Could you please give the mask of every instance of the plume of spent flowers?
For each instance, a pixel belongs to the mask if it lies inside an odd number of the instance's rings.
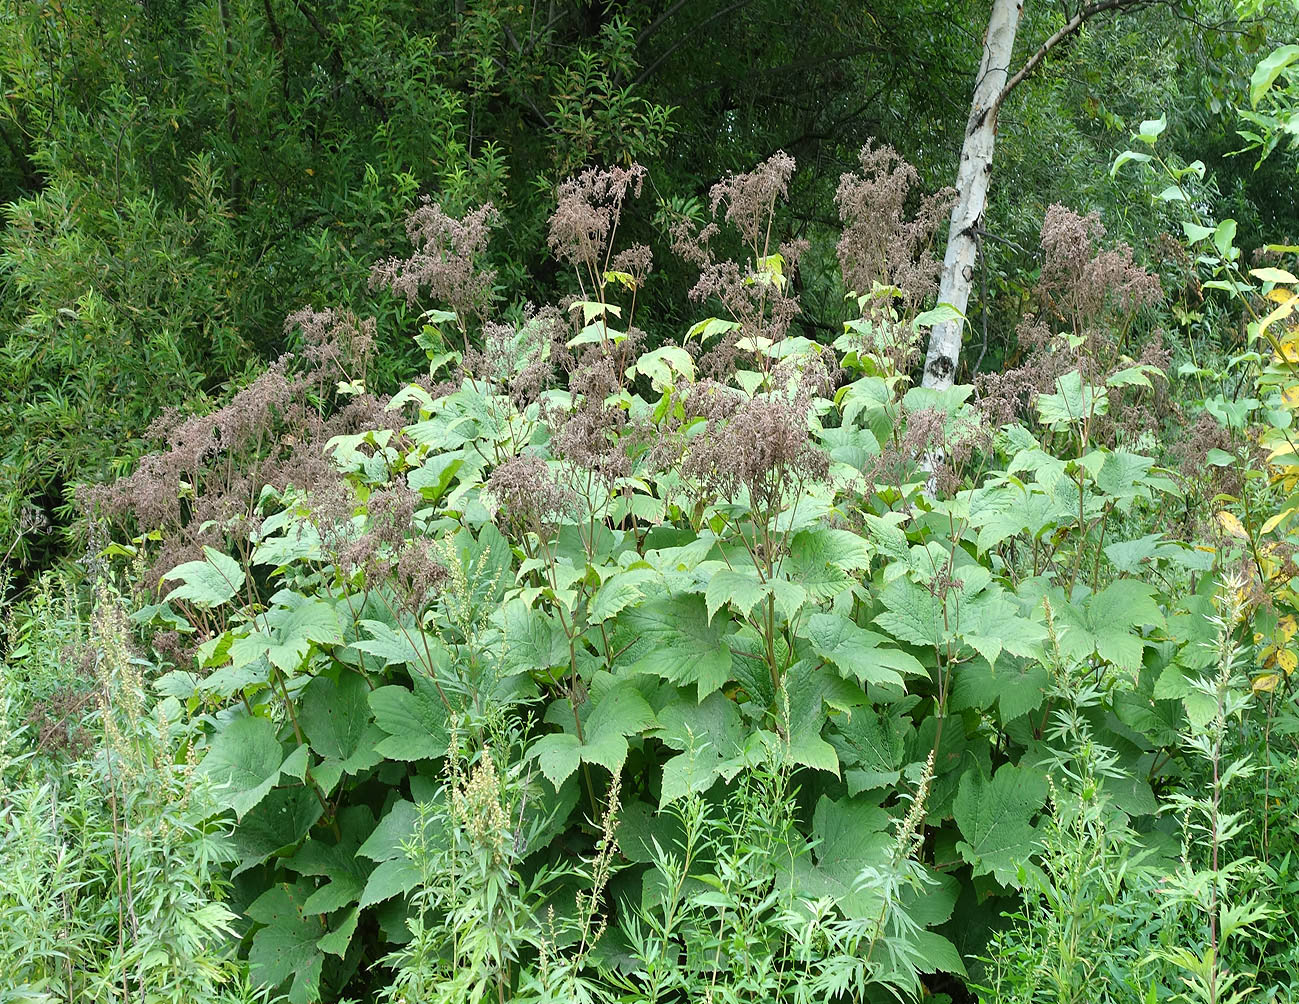
[[[369,279],[370,288],[387,287],[413,307],[424,290],[436,301],[449,305],[456,314],[462,329],[466,331],[468,319],[485,320],[491,303],[496,271],[483,264],[492,228],[499,221],[499,214],[490,202],[457,219],[426,198],[406,219],[406,233],[414,249],[409,258],[390,258],[374,266]]]

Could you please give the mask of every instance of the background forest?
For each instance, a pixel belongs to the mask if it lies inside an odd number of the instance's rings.
[[[1200,1002],[1299,1000],[1299,448],[1299,9],[1290,1],[910,2],[408,3],[403,0],[0,0],[0,1003],[229,1002]]]

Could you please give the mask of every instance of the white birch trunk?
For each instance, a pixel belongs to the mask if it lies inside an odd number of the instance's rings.
[[[993,158],[1000,98],[1008,80],[1010,65],[1024,0],[994,0],[961,154],[956,184],[957,198],[952,214],[938,300],[966,313],[973,278],[977,247],[976,232],[985,211]],[[959,320],[936,324],[931,332],[921,386],[945,391],[952,385],[960,355],[963,323]]]

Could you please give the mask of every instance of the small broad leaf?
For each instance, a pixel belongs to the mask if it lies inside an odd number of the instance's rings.
[[[1146,120],[1140,123],[1136,138],[1143,142],[1153,145],[1157,139],[1165,130],[1167,126],[1166,115],[1161,115],[1159,119]]]
[[[912,328],[917,331],[921,328],[954,321],[966,321],[966,316],[952,304],[943,302],[938,304],[933,308],[917,315],[912,322]]]
[[[1137,151],[1127,150],[1119,154],[1111,168],[1110,174],[1112,178],[1117,176],[1118,171],[1127,163],[1131,162],[1140,163],[1149,163],[1152,159],[1151,155]]]
[[[1281,46],[1257,64],[1250,78],[1250,106],[1256,108],[1264,96],[1271,88],[1279,76],[1289,67],[1299,61],[1299,45],[1290,44]]]
[[[1227,219],[1220,222],[1213,234],[1213,242],[1220,255],[1227,258],[1232,248],[1237,233],[1237,222],[1233,219]]]

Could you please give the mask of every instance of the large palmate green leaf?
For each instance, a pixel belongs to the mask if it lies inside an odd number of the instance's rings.
[[[802,587],[811,598],[819,600],[830,600],[854,583],[850,572],[870,567],[871,547],[861,536],[848,531],[819,526],[801,531],[793,536],[788,554],[781,563],[781,573]]]
[[[861,628],[846,615],[834,613],[816,613],[806,620],[804,632],[817,655],[832,662],[841,670],[851,675],[861,684],[904,685],[904,676],[928,676],[927,671],[915,657],[899,649],[887,646],[888,639],[883,635]]]
[[[174,568],[163,576],[163,581],[180,580],[182,584],[172,589],[165,597],[165,602],[176,600],[187,600],[203,608],[216,607],[232,599],[242,587],[245,581],[244,570],[235,559],[209,546],[204,546],[205,560],[186,562]]]
[[[337,680],[330,676],[317,676],[306,687],[300,700],[299,723],[312,750],[325,761],[315,771],[318,776],[342,773],[356,773],[378,764],[383,757],[374,747],[385,735],[375,728],[367,698],[371,692],[365,681],[359,674],[343,671]]]
[[[232,837],[237,859],[231,875],[237,876],[275,857],[291,854],[325,811],[317,792],[307,785],[295,784],[275,789],[255,806],[239,823]]]
[[[725,620],[715,619],[710,622],[704,598],[698,595],[676,594],[626,610],[619,618],[620,627],[635,635],[637,660],[633,668],[637,671],[656,674],[671,683],[696,687],[699,701],[719,689],[730,679],[732,654],[724,639]]]
[[[652,709],[637,689],[629,683],[618,683],[598,691],[593,689],[590,697],[594,707],[585,718],[579,739],[576,721],[571,718],[571,706],[565,697],[556,702],[557,717],[574,730],[542,736],[533,746],[530,755],[537,759],[543,773],[557,789],[584,762],[600,764],[615,775],[621,770],[629,749],[628,737],[638,735],[657,725]]]
[[[751,566],[743,569],[721,568],[710,575],[705,593],[706,605],[710,621],[720,608],[729,604],[734,611],[742,617],[748,617],[755,606],[771,597],[775,608],[785,619],[791,619],[807,599],[807,592],[798,584],[782,578],[760,579],[756,569]]]
[[[292,979],[288,997],[291,1004],[312,1004],[319,999],[319,986],[324,957],[316,943],[328,933],[321,917],[304,914],[302,906],[310,894],[310,884],[303,882],[292,884],[280,882],[275,884],[249,906],[248,917],[263,926],[254,933],[249,954],[251,976],[264,986],[278,987]]]
[[[668,748],[682,752],[664,762],[660,799],[661,805],[666,805],[677,798],[706,791],[719,779],[730,781],[747,763],[743,753],[746,735],[736,703],[716,691],[700,702],[679,693],[656,714],[659,727],[655,734]]]
[[[365,908],[405,894],[415,888],[420,879],[419,870],[409,858],[403,845],[414,837],[418,819],[418,810],[415,804],[407,800],[397,800],[356,853],[378,863],[369,874],[358,905]]]
[[[990,874],[1005,886],[1020,887],[1020,869],[1029,867],[1031,857],[1038,845],[1037,835],[1031,821],[1046,800],[1048,789],[1045,773],[1026,767],[1018,767],[1007,764],[1000,767],[989,781],[978,768],[968,770],[962,777],[954,806],[954,815],[964,840],[957,844],[957,849],[964,859],[974,867],[974,875]]]
[[[374,715],[376,725],[387,735],[374,748],[380,756],[395,760],[409,761],[442,757],[447,754],[449,739],[448,717],[450,712],[446,702],[450,700],[433,679],[416,671],[413,676],[411,689],[398,685],[383,686],[369,693],[368,704]]]
[[[1050,681],[1049,670],[1038,661],[1032,659],[1009,663],[1003,659],[995,668],[984,659],[974,659],[959,666],[954,675],[949,708],[955,712],[969,708],[987,710],[997,706],[1002,724],[1008,723],[1022,715],[1042,707]]]
[[[902,714],[859,707],[850,716],[838,716],[827,738],[837,751],[844,770],[844,779],[851,795],[898,783],[905,760],[907,736],[913,729]]]
[[[339,837],[332,841],[333,834],[321,834],[305,841],[293,857],[286,862],[288,867],[305,876],[318,876],[327,880],[314,890],[302,905],[303,914],[327,913],[357,904],[374,865],[357,854],[362,842],[375,828],[374,817],[367,805],[351,806],[339,813],[336,819]]]
[[[200,772],[210,778],[217,787],[215,794],[217,804],[232,808],[240,819],[269,793],[279,778],[284,755],[273,724],[263,717],[238,717],[227,724],[217,733],[200,765]]]
[[[1120,579],[1081,603],[1066,604],[1056,608],[1060,646],[1065,656],[1078,660],[1087,660],[1095,654],[1121,668],[1133,673],[1139,668],[1145,643],[1139,632],[1140,628],[1150,625],[1162,627],[1165,623],[1164,615],[1154,598],[1155,586],[1133,579]]]
[[[822,796],[817,802],[813,817],[811,838],[815,843],[811,854],[799,858],[794,865],[794,880],[800,895],[809,899],[830,896],[847,916],[860,918],[878,915],[880,904],[879,895],[858,891],[857,878],[866,867],[883,868],[891,862],[896,843],[890,830],[890,816],[875,802],[865,797],[837,800]]]

